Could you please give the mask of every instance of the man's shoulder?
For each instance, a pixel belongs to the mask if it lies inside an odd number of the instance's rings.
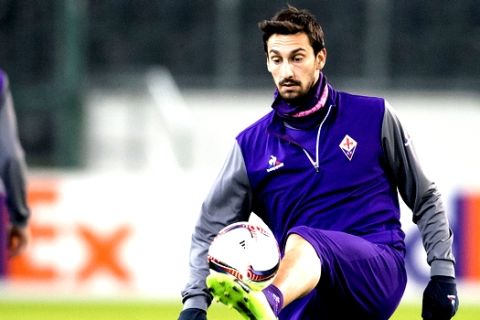
[[[348,92],[341,91],[337,93],[340,101],[355,105],[379,105],[383,106],[385,103],[385,99],[381,97],[367,95]]]

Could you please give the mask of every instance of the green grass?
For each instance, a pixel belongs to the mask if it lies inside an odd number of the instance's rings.
[[[16,300],[18,301],[0,301],[0,319],[5,320],[123,320],[176,320],[181,307],[180,303],[128,302],[86,302],[70,301],[66,302],[46,301],[35,301],[33,302]],[[215,304],[209,309],[208,320],[237,320],[241,319],[235,312],[219,304]],[[404,320],[421,319],[420,314],[420,307],[412,305],[401,305],[391,320]],[[480,319],[480,305],[462,305],[454,320],[475,320]]]

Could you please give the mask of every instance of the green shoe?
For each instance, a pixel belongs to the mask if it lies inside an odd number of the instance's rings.
[[[231,275],[219,273],[215,273],[208,276],[206,280],[207,286],[212,295],[214,296],[215,300],[235,309],[241,314],[244,319],[251,320],[273,320],[277,319],[272,310],[264,294],[260,291],[253,291],[248,286]]]

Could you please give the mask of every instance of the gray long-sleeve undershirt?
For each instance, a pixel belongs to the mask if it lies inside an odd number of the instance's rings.
[[[454,258],[452,252],[453,235],[448,222],[441,196],[435,184],[426,177],[416,156],[412,141],[403,128],[397,116],[387,102],[386,106],[382,129],[382,143],[388,164],[401,196],[406,205],[412,210],[414,223],[416,223],[422,237],[423,244],[427,254],[427,261],[431,266],[431,275],[444,275],[454,277]]]

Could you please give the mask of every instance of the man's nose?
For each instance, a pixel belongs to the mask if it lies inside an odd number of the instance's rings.
[[[283,79],[293,78],[294,72],[293,74],[293,69],[290,63],[286,62],[282,64],[281,73]]]

